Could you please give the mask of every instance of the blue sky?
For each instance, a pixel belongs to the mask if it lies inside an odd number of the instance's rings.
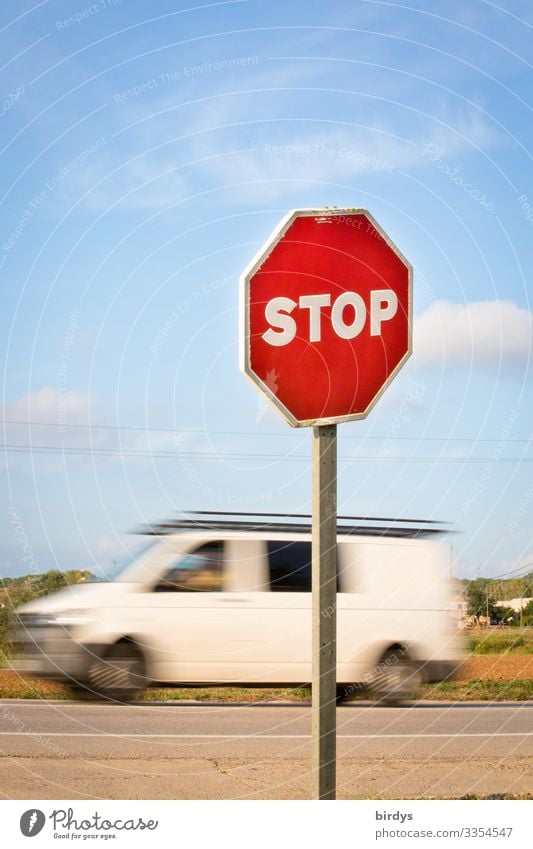
[[[88,568],[121,550],[127,530],[184,509],[310,511],[310,432],[290,429],[238,370],[238,277],[288,209],[302,207],[367,207],[414,266],[414,355],[366,420],[339,427],[339,513],[442,519],[452,523],[456,573],[461,576],[519,574],[533,561],[533,503],[531,435],[531,269],[533,265],[532,67],[533,8],[524,0],[500,4],[471,0],[443,4],[382,2],[231,2],[182,4],[125,0],[21,2],[2,3],[0,25],[2,65],[0,250],[3,430],[2,575],[54,568]]]

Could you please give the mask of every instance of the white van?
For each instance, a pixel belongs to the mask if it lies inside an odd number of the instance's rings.
[[[311,533],[308,525],[277,522],[238,521],[197,517],[180,520],[153,529],[152,543],[107,580],[72,586],[22,606],[18,611],[18,628],[14,642],[24,653],[23,669],[31,674],[53,678],[70,684],[81,696],[91,694],[112,700],[127,700],[148,685],[302,685],[311,681]],[[424,527],[371,527],[341,525],[338,530],[337,679],[340,687],[368,685],[384,702],[401,700],[421,681],[438,681],[452,676],[461,650],[449,615],[450,548]]]

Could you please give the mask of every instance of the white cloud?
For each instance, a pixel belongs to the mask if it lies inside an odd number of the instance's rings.
[[[89,397],[86,393],[75,390],[70,390],[63,392],[51,387],[43,387],[43,388],[20,398],[5,408],[3,418],[13,421],[32,422],[51,422],[59,426],[65,420],[72,424],[83,423],[88,420],[89,408]]]
[[[63,450],[70,456],[75,456],[122,464],[135,461],[139,456],[146,457],[150,462],[151,455],[160,452],[176,451],[186,448],[191,438],[189,434],[183,434],[141,427],[131,429],[131,422],[115,425],[116,420],[109,409],[87,393],[76,390],[62,391],[52,387],[44,387],[17,400],[0,410],[3,426],[3,439],[13,452],[12,459],[18,456],[17,447],[27,453],[31,450],[40,454],[43,450],[50,452],[51,464],[55,465]]]
[[[460,304],[443,301],[436,301],[414,321],[414,354],[418,366],[435,365],[470,366],[526,362],[531,358],[532,348],[533,314],[510,301],[497,300]]]
[[[98,538],[94,547],[95,554],[98,560],[110,560],[124,554],[124,544],[118,536],[112,536],[108,534],[104,534]]]

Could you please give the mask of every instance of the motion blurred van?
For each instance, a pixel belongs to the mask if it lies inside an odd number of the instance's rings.
[[[100,580],[70,587],[22,606],[18,611],[18,626],[14,641],[24,657],[22,667],[29,673],[66,682],[80,695],[120,701],[129,700],[148,685],[302,685],[311,681],[311,535],[309,525],[280,520],[256,521],[196,516],[166,523],[150,529],[151,544]],[[420,682],[440,681],[452,675],[461,651],[449,615],[450,548],[427,526],[353,525],[343,524],[338,531],[337,677],[340,688],[368,687],[382,702],[396,702],[412,693]]]

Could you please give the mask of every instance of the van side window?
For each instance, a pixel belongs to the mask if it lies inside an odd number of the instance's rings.
[[[311,542],[294,542],[269,541],[267,544],[269,567],[270,590],[274,592],[311,592],[312,572],[311,565],[312,555]],[[338,552],[337,554],[337,592],[340,592]]]
[[[221,591],[223,587],[223,542],[210,542],[201,546],[193,552],[181,556],[178,562],[172,565],[154,588],[154,592],[184,592],[195,591],[210,592]]]
[[[267,545],[269,568],[270,590],[274,592],[311,592],[311,544],[307,542],[293,542],[269,541]]]

